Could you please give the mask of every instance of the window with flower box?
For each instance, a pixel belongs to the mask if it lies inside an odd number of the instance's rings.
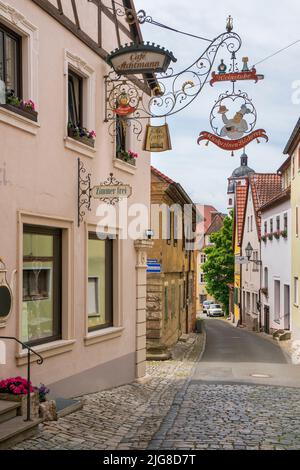
[[[35,105],[32,100],[23,100],[22,79],[22,40],[20,36],[13,31],[0,24],[0,106],[10,111],[23,116],[33,121],[37,121],[37,113],[35,109]]]
[[[76,140],[93,148],[95,144],[96,133],[92,130],[87,129],[86,124],[83,119],[84,99],[84,94],[83,92],[85,85],[84,83],[85,79],[70,68],[68,70],[68,136]]]
[[[127,123],[126,122],[126,118],[121,117],[117,115],[116,120],[116,158],[132,165],[136,167],[136,161],[138,154],[128,148],[129,146],[128,140],[129,140]]]

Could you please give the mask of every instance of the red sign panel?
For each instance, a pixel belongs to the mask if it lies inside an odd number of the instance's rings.
[[[209,132],[204,131],[200,133],[197,143],[200,144],[201,141],[206,140],[213,143],[219,147],[225,150],[231,151],[238,150],[244,147],[254,140],[260,138],[264,138],[268,143],[268,137],[264,129],[259,129],[254,131],[248,135],[240,139],[236,140],[227,140],[213,134]]]
[[[217,72],[212,72],[212,80],[211,78],[210,83],[211,87],[215,82],[229,81],[248,80],[255,80],[256,83],[259,80],[261,80],[265,77],[262,75],[258,75],[255,68],[254,68],[249,71],[245,72],[239,72],[220,74],[215,73]]]

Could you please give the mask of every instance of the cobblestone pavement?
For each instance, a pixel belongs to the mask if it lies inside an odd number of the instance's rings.
[[[292,388],[255,385],[227,384],[210,384],[197,381],[191,381],[183,395],[178,394],[171,411],[163,422],[159,431],[154,437],[149,447],[151,449],[222,449],[269,450],[300,449],[300,390]]]
[[[13,448],[16,449],[99,449],[107,450],[120,449],[143,449],[147,448],[153,436],[158,430],[162,421],[167,414],[177,393],[184,385],[193,372],[196,361],[203,348],[204,335],[191,334],[187,342],[179,342],[172,352],[173,360],[161,362],[149,362],[147,366],[148,380],[89,395],[83,397],[84,403],[83,409],[70,415],[60,419],[56,422],[49,422],[43,424],[37,437],[23,442]]]
[[[97,449],[101,450],[156,449],[166,450],[205,449],[300,449],[300,389],[282,386],[230,383],[207,382],[200,380],[195,370],[203,364],[196,363],[203,346],[204,339],[203,335],[192,335],[187,343],[180,343],[173,349],[173,360],[162,362],[148,362],[148,380],[85,396],[83,409],[55,422],[43,424],[37,437],[17,445],[14,449]]]

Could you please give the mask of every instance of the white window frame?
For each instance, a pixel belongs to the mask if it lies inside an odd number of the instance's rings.
[[[65,92],[65,145],[68,149],[73,150],[89,157],[94,157],[97,149],[88,146],[80,142],[68,137],[67,133],[68,119],[68,81],[69,69],[73,70],[78,75],[83,78],[83,94],[82,98],[83,102],[83,126],[87,128],[89,131],[94,130],[96,121],[95,116],[96,88],[96,77],[95,70],[82,58],[66,49],[65,48],[64,59],[64,74],[65,80],[64,84]]]
[[[297,306],[299,305],[299,278],[296,276],[294,276],[294,305]]]
[[[19,11],[10,5],[5,3],[0,0],[0,22],[5,26],[14,31],[21,37],[22,43],[22,66],[21,70],[22,78],[22,96],[24,100],[32,100],[36,105],[39,112],[38,79],[38,63],[39,41],[39,35],[38,28],[33,24]],[[16,114],[1,107],[0,114],[0,121],[4,122],[32,134],[37,134],[39,124],[24,117]]]

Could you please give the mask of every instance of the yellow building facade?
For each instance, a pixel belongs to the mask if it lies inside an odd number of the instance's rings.
[[[292,240],[291,287],[291,320],[292,340],[300,340],[300,303],[299,290],[300,268],[300,227],[299,223],[300,211],[300,119],[299,119],[284,150],[284,154],[288,155],[288,158],[282,166],[281,172],[285,173],[285,177],[288,185],[288,180],[290,177],[291,187],[291,202],[292,224]],[[289,167],[289,171],[284,171],[285,167]]]
[[[254,170],[248,167],[248,157],[244,152],[240,158],[240,166],[234,170],[230,178],[228,178],[228,189],[227,193],[228,197],[228,210],[233,212],[233,247],[235,258],[236,259],[241,256],[241,239],[244,220],[244,214],[246,205],[248,182],[249,175],[253,174]],[[230,301],[230,312],[233,323],[237,323],[241,321],[241,265],[236,262],[234,268],[234,282],[233,286],[229,286],[231,292]]]

